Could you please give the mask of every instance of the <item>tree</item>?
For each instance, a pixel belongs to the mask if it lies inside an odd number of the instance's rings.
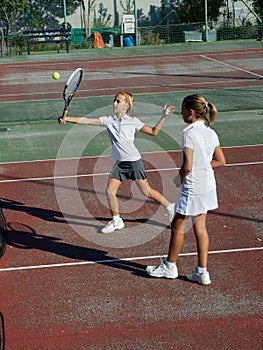
[[[179,6],[179,21],[182,22],[189,23],[200,22],[204,22],[205,18],[204,16],[205,8],[205,4],[204,0],[182,0]],[[212,1],[207,1],[208,7],[208,19],[210,22],[214,21],[218,21],[217,20],[220,14],[220,8],[225,5],[225,1],[223,0],[214,0]]]
[[[150,8],[148,14],[144,16],[145,15],[138,16],[139,21],[141,26],[153,26],[158,25],[161,21],[162,23],[162,12],[161,8],[158,7],[153,5],[150,5]]]
[[[22,13],[28,9],[29,4],[29,0],[6,0],[1,2],[0,13],[0,25],[1,47],[1,52],[6,54],[8,45],[7,36],[10,33],[15,33],[16,31],[15,23],[21,14]]]
[[[108,9],[104,7],[103,3],[99,3],[98,16],[97,18],[96,13],[95,14],[93,26],[97,28],[104,28],[108,27],[112,15],[108,13]]]
[[[125,0],[125,2],[124,4],[124,0],[120,0],[120,4],[123,10],[124,14],[129,15],[129,14],[133,14],[134,12],[134,0]]]
[[[253,7],[255,11],[262,20],[263,18],[263,0],[254,0],[253,3]]]
[[[253,2],[253,6],[255,11],[261,19],[262,20],[263,20],[263,0],[254,0]],[[263,26],[262,22],[259,25],[258,32],[258,36],[259,40],[262,40],[263,34],[262,35],[263,30]]]
[[[16,30],[15,24],[17,20],[25,11],[29,9],[29,0],[6,0],[1,2],[0,13],[1,29],[2,27],[4,32],[5,30],[7,35],[9,32],[14,33]]]
[[[29,0],[30,4],[30,10],[20,23],[21,27],[26,27],[32,29],[32,30],[37,29],[47,29],[58,28],[61,24],[60,25],[61,19],[65,20],[64,19],[64,15],[63,0]],[[66,14],[69,15],[73,14],[80,5],[79,0],[66,0]]]
[[[15,34],[27,29],[50,29],[59,27],[60,23],[60,19],[64,18],[63,0],[5,0],[1,2],[0,12],[1,28],[6,27],[10,33]],[[66,9],[68,15],[72,14],[80,5],[78,0],[67,0],[66,3],[67,8]]]
[[[95,8],[96,4],[96,0],[88,0],[88,6],[87,11],[86,13],[85,1],[83,0],[77,0],[81,3],[82,9],[82,13],[84,28],[86,36],[86,38],[88,38],[90,34],[90,30],[91,26],[90,21],[91,13]]]

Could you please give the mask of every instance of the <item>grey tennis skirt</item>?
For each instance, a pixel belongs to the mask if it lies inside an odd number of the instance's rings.
[[[142,180],[146,179],[147,177],[142,159],[135,161],[126,161],[116,162],[110,173],[110,178],[114,178],[120,181],[131,180],[135,181]]]

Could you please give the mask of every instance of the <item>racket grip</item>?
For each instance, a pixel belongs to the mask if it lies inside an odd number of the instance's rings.
[[[63,118],[67,115],[68,109],[68,107],[65,107],[62,114],[61,118]]]

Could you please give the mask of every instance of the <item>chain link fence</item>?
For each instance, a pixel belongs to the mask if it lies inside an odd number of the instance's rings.
[[[199,23],[162,25],[142,27],[139,26],[136,33],[126,35],[132,37],[132,44],[129,46],[138,46],[169,45],[186,42],[204,42],[234,40],[255,40],[262,41],[262,24],[259,23],[254,25],[250,24],[243,26],[230,27],[223,23],[216,26],[216,29],[210,30],[206,30],[204,21]],[[94,38],[93,33],[96,31],[100,32],[106,48],[118,47],[122,46],[123,34],[119,33],[118,28],[93,28],[91,36],[86,39],[84,31],[79,30],[77,40],[76,39],[76,31],[73,27],[70,42],[70,50],[81,49],[89,49],[94,47]],[[0,52],[1,56],[10,55],[20,55],[27,52],[27,43],[24,34],[5,36],[4,30],[0,30],[0,37],[1,47]],[[53,43],[47,38],[41,38],[31,47],[32,52],[47,51],[61,52],[65,49],[62,42]],[[108,44],[112,37],[113,35],[113,45]]]

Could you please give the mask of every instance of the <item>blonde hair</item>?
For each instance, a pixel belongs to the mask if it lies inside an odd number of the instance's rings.
[[[115,98],[115,100],[117,96],[120,95],[124,96],[126,101],[128,104],[127,114],[131,114],[133,112],[134,102],[134,98],[132,94],[128,92],[124,91],[121,91],[116,94]]]
[[[205,120],[209,127],[209,125],[214,123],[216,118],[217,110],[215,106],[211,103],[206,101],[203,96],[202,96],[195,94],[194,95],[190,95],[184,98],[182,105],[187,109],[192,109],[195,111],[196,115],[197,118],[201,118]],[[209,116],[209,118],[207,118],[207,113]]]

